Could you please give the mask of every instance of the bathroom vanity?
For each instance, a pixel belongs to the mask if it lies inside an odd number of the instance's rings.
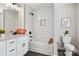
[[[14,35],[10,36],[0,37],[0,56],[22,56],[27,53],[28,49],[28,44],[29,38],[28,34],[27,36],[25,35],[15,35],[13,36]]]
[[[24,5],[22,4],[18,4],[21,6],[17,8],[13,8],[9,6],[8,6],[5,4],[3,4],[3,7],[5,7],[0,9],[1,10],[0,15],[0,20],[1,18],[0,23],[0,29],[1,29],[5,30],[5,36],[4,37],[0,37],[0,56],[21,56],[27,53],[28,49],[28,46],[29,36],[25,34],[23,35],[13,35],[14,32],[19,28],[24,28],[25,30],[24,23]],[[14,7],[17,5],[10,4],[13,5]]]

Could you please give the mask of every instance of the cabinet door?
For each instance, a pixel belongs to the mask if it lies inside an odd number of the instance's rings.
[[[23,36],[25,37],[18,38],[17,41],[17,55],[20,56],[24,55],[28,50],[28,41],[27,37]],[[20,40],[20,41],[19,42],[19,40]]]
[[[9,39],[11,40],[7,40],[7,47],[16,45],[16,39]]]
[[[22,44],[23,38],[21,37],[19,38],[17,38],[17,56],[22,56]]]
[[[8,56],[16,56],[16,53],[15,53],[11,55]]]
[[[27,53],[28,49],[28,40],[26,40],[22,42],[22,53],[23,55]]]
[[[9,56],[15,53],[16,53],[16,45],[11,45],[13,46],[7,47],[7,56]]]
[[[6,46],[6,41],[1,41],[0,44],[0,49],[4,49],[6,47],[5,44]]]
[[[21,42],[17,42],[17,56],[22,56],[22,43]]]
[[[1,50],[0,51],[0,56],[6,56],[5,49]]]
[[[5,49],[6,51],[6,46],[4,45],[6,45],[5,41],[1,41],[0,44],[0,56],[5,56],[6,54]]]

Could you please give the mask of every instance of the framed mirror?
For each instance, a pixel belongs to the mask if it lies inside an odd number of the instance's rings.
[[[70,28],[71,26],[71,18],[69,17],[62,17],[61,22],[61,27],[64,28]]]
[[[40,26],[46,26],[46,20],[45,19],[41,19],[40,22]]]

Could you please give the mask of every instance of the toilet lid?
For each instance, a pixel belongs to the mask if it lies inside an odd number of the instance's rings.
[[[75,50],[75,49],[74,45],[70,44],[64,44],[65,49],[71,50]]]

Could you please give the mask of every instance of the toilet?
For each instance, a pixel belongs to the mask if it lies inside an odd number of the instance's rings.
[[[76,50],[75,49],[74,45],[71,44],[71,37],[70,37],[66,35],[67,36],[63,36],[63,40],[65,51],[66,49],[65,54],[67,56],[72,56],[72,52]]]

